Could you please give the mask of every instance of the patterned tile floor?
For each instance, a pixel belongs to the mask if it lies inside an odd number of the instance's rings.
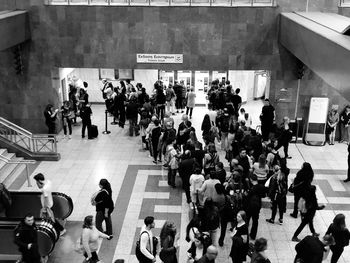
[[[167,172],[160,167],[153,164],[147,153],[141,150],[140,138],[127,136],[127,125],[124,130],[116,126],[109,126],[110,135],[102,135],[104,124],[104,106],[93,105],[93,123],[98,125],[100,134],[98,138],[94,140],[81,139],[80,126],[74,126],[72,140],[60,139],[58,146],[62,159],[58,162],[42,162],[33,173],[42,172],[53,182],[55,190],[63,192],[71,196],[74,202],[74,211],[67,224],[68,232],[65,236],[61,238],[49,260],[50,263],[82,262],[82,257],[73,251],[74,244],[80,233],[81,222],[86,215],[94,214],[94,208],[90,204],[90,197],[98,188],[98,183],[101,178],[106,178],[111,182],[116,206],[113,215],[113,226],[115,238],[110,241],[103,240],[99,254],[104,263],[110,263],[117,259],[124,259],[128,263],[137,262],[133,252],[138,233],[144,217],[148,215],[154,215],[156,219],[156,226],[155,233],[159,234],[160,229],[165,220],[173,220],[176,224],[181,236],[180,241],[179,262],[186,262],[186,251],[189,245],[184,239],[184,233],[188,220],[188,207],[181,189],[172,189],[167,186],[166,179]],[[323,234],[336,213],[341,212],[347,216],[347,221],[350,225],[350,184],[344,184],[341,180],[345,177],[347,166],[346,144],[337,144],[333,146],[313,147],[300,144],[290,144],[290,154],[293,158],[288,161],[288,165],[292,170],[291,180],[304,161],[310,162],[315,170],[315,182],[318,186],[317,195],[320,202],[327,205],[326,209],[317,213],[315,219],[315,226],[317,231]],[[270,208],[263,208],[260,215],[258,237],[264,237],[268,239],[268,254],[272,263],[293,262],[295,243],[290,241],[292,234],[299,224],[301,219],[289,218],[290,208],[287,212],[283,226],[265,224],[265,219],[270,217]],[[224,248],[219,248],[219,256],[216,262],[232,262],[228,257],[231,243],[227,235]],[[206,109],[202,107],[194,110],[193,124],[198,132]],[[261,110],[261,101],[244,106],[250,114],[258,116]],[[340,262],[350,262],[350,249],[346,248]],[[38,189],[28,188],[25,183],[19,189],[30,191]],[[309,230],[305,229],[299,237],[309,234]],[[174,118],[178,125],[181,113]],[[288,202],[291,207],[292,196],[288,196]],[[257,124],[258,119],[254,118],[253,123]],[[224,153],[220,153],[223,161]],[[110,117],[108,122],[112,121]]]

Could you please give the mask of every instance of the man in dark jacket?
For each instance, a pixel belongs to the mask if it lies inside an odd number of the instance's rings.
[[[138,98],[134,97],[133,98],[128,104],[126,110],[126,117],[129,121],[129,136],[133,136],[135,130],[135,136],[137,136],[139,135],[139,131],[137,123],[138,115],[138,108],[137,99]]]
[[[215,166],[215,170],[216,178],[217,179],[219,180],[221,184],[225,184],[224,183],[226,180],[226,170],[225,170],[222,162],[218,162]]]
[[[14,232],[15,236],[14,242],[19,246],[19,250],[22,254],[22,262],[29,263],[41,263],[41,258],[38,249],[38,243],[37,230],[36,226],[34,222],[34,216],[28,213],[25,217],[16,228]]]
[[[272,130],[273,122],[275,118],[275,110],[273,106],[270,103],[269,99],[265,99],[263,109],[262,107],[262,112],[260,116],[261,126],[262,137],[264,141],[267,141],[269,138],[269,134]]]
[[[82,120],[82,138],[85,138],[85,129],[87,129],[88,135],[88,139],[93,139],[91,136],[90,132],[91,126],[91,119],[92,111],[90,105],[91,104],[85,104],[87,105],[83,105],[80,111],[80,116]]]
[[[252,225],[250,233],[250,238],[254,240],[255,240],[257,233],[259,216],[262,204],[261,203],[261,199],[265,197],[267,193],[267,189],[264,185],[258,184],[257,177],[255,174],[252,174],[250,178],[251,183],[252,185],[247,198],[247,206],[248,204],[247,213],[247,225],[249,225],[250,218],[252,218]]]
[[[182,180],[182,186],[185,191],[187,200],[187,203],[191,203],[190,187],[189,180],[190,176],[193,174],[195,165],[195,159],[193,158],[191,158],[191,152],[188,150],[186,150],[184,154],[183,159],[179,164],[179,169],[178,167],[179,175]]]
[[[182,91],[183,87],[177,83],[179,82],[177,81],[176,80],[173,88],[176,96],[176,106],[177,112],[178,114],[180,109],[182,114],[184,112],[183,109],[183,102]]]
[[[295,262],[316,263],[321,263],[328,255],[330,249],[329,246],[334,244],[334,238],[330,235],[325,235],[322,240],[321,242],[318,237],[311,236],[307,236],[302,240],[295,246],[295,249],[297,253]]]

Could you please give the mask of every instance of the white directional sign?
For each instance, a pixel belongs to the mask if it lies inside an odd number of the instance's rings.
[[[179,64],[183,63],[183,54],[136,54],[137,63],[161,63],[174,64],[179,63]]]

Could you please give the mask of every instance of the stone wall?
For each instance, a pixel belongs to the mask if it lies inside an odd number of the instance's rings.
[[[278,44],[278,18],[279,12],[305,11],[305,0],[278,0],[278,7],[242,8],[178,7],[145,7],[59,6],[47,6],[43,4],[44,0],[17,0],[17,9],[29,9],[32,40],[22,45],[25,69],[24,75],[16,75],[13,66],[13,55],[11,50],[0,52],[0,115],[34,132],[46,132],[43,117],[43,109],[49,103],[59,106],[59,80],[58,67],[97,68],[147,68],[189,70],[259,70],[264,69],[271,70],[271,86],[270,97],[277,110],[278,119],[286,115],[294,118],[294,111],[296,95],[295,58]],[[136,64],[136,53],[179,53],[184,55],[184,64]],[[340,95],[315,75],[302,81],[303,92],[301,96],[333,95],[335,100],[340,100]],[[337,11],[337,1],[319,0],[310,2],[309,11]],[[0,11],[13,7],[13,0],[0,1]],[[300,112],[304,114],[309,100],[302,97],[299,104]],[[282,101],[280,92],[281,88],[287,88],[289,99]]]

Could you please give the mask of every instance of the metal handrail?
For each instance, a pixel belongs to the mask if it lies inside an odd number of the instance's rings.
[[[57,142],[55,134],[34,134],[11,122],[1,117],[0,118],[0,136],[31,152],[35,153],[48,154],[53,154],[51,153],[57,154]]]
[[[32,187],[29,176],[29,173],[28,164],[34,164],[37,162],[34,160],[20,160],[18,161],[12,160],[5,156],[1,155],[0,156],[0,161],[3,161],[8,164],[24,164],[26,168],[26,174],[28,187]]]

